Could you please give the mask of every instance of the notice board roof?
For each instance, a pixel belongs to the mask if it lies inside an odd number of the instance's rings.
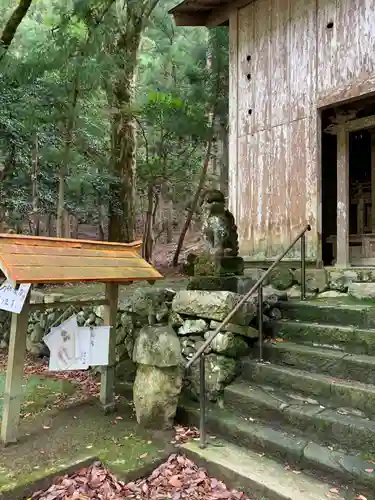
[[[98,282],[103,283],[161,279],[162,275],[139,255],[141,245],[140,241],[129,243],[118,243],[60,238],[38,237],[20,235],[0,234],[0,268],[8,279],[17,283],[31,283]]]

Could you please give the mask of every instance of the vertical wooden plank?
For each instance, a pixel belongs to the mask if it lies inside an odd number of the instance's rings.
[[[371,218],[372,234],[375,234],[375,131],[371,129],[371,186],[371,197],[372,201],[371,208]]]
[[[358,41],[360,36],[358,27],[359,17],[358,0],[340,0],[337,4],[337,19],[336,23],[337,39],[337,53],[340,66],[337,73],[337,80],[336,85],[340,86],[345,86],[355,81],[356,77],[359,73],[358,68],[358,58],[359,46]]]
[[[238,10],[238,59],[237,63],[238,71],[238,137],[242,137],[249,134],[254,120],[254,115],[248,111],[254,109],[254,85],[257,85],[254,81],[254,54],[255,50],[254,39],[254,23],[253,17],[254,5],[252,4]]]
[[[239,199],[237,221],[236,221],[238,229],[239,240],[244,242],[247,238],[249,219],[249,192],[248,194],[249,186],[249,173],[252,172],[252,166],[249,162],[248,158],[247,137],[249,136],[243,136],[238,138],[238,169],[237,188],[237,192]]]
[[[290,4],[291,0],[272,0],[271,19],[271,44],[272,48],[270,56],[271,58],[271,93],[270,97],[271,101],[271,125],[276,126],[288,122],[289,116],[289,73],[288,68],[289,62],[289,58],[288,54],[289,50],[288,26],[290,14]]]
[[[3,415],[1,427],[1,439],[4,444],[15,443],[18,437],[18,433],[22,395],[22,387],[26,346],[26,340],[29,311],[29,304],[30,294],[28,294],[22,310],[20,314],[12,314],[8,360],[5,385]]]
[[[317,56],[316,49],[317,42],[316,31],[316,0],[293,0],[291,3],[290,16],[289,54],[290,74],[290,117],[291,121],[309,116],[316,101],[316,60]]]
[[[271,16],[271,0],[257,0],[254,4],[254,45],[255,49],[253,52],[254,82],[254,87],[253,98],[254,100],[252,112],[253,116],[253,124],[252,133],[270,128],[270,111],[271,107],[270,92],[271,85],[270,72],[270,52],[271,44],[270,40]]]
[[[308,151],[308,119],[304,118],[290,123],[290,142],[289,146],[291,155],[290,154],[291,172],[292,174],[290,184],[290,198],[291,200],[289,218],[290,230],[291,234],[296,234],[305,222],[307,198],[307,163],[308,159],[307,155]]]
[[[337,134],[337,256],[336,267],[348,267],[349,263],[349,135],[343,126],[339,126]]]
[[[277,126],[271,128],[271,142],[270,169],[273,173],[271,190],[272,194],[272,225],[270,229],[272,236],[273,253],[280,253],[280,248],[284,248],[288,245],[292,238],[291,237],[289,221],[290,213],[290,170],[288,162],[288,123]]]
[[[321,257],[321,244],[320,237],[321,233],[320,216],[321,199],[320,198],[320,185],[321,181],[320,158],[321,122],[316,108],[312,108],[310,116],[306,119],[306,140],[305,144],[306,164],[306,202],[304,224],[309,223],[312,228],[307,237],[306,258],[309,260],[319,260]]]
[[[374,49],[375,45],[375,17],[374,0],[358,0],[359,18],[357,25],[358,35],[358,56],[359,80],[369,75],[372,75],[375,71],[375,53]]]
[[[317,32],[318,44],[317,49],[318,59],[317,86],[318,94],[337,87],[338,73],[340,71],[342,62],[339,60],[339,56],[337,52],[337,32],[340,28],[337,23],[337,0],[318,0],[318,21]],[[329,23],[333,23],[333,27],[328,29]]]
[[[113,410],[115,406],[115,396],[114,392],[115,386],[116,342],[116,325],[118,301],[118,284],[114,283],[108,283],[106,286],[106,290],[105,294],[108,301],[108,305],[105,305],[104,314],[104,324],[111,327],[110,331],[109,348],[109,365],[102,368],[100,395],[100,401],[105,411]]]
[[[237,68],[238,60],[238,10],[234,9],[230,14],[229,27],[229,164],[228,181],[229,207],[236,220],[238,215],[237,208],[237,183],[238,173],[237,140],[238,134],[237,130],[238,122],[238,72]]]

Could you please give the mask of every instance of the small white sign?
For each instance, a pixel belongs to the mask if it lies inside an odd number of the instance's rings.
[[[24,304],[28,293],[32,284],[21,284],[15,287],[11,283],[8,279],[0,285],[0,309],[14,313],[19,314],[22,310]]]
[[[89,362],[90,366],[105,366],[109,364],[109,348],[110,326],[98,326],[96,327],[90,328],[90,347]]]

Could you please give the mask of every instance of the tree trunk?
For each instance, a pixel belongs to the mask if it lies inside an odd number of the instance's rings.
[[[46,225],[47,235],[50,237],[54,236],[53,235],[53,217],[51,213],[49,213],[46,218]]]
[[[18,28],[23,19],[26,15],[31,5],[32,0],[20,0],[18,5],[13,12],[11,16],[7,22],[2,32],[0,39],[0,61],[2,60],[6,53],[9,47],[12,42]]]
[[[34,236],[40,236],[40,225],[39,202],[39,188],[38,181],[39,161],[38,140],[38,136],[39,135],[35,134],[35,144],[33,152],[32,167],[32,174],[31,178],[32,182],[32,206],[31,229]]]
[[[70,221],[71,233],[71,237],[75,239],[78,239],[79,227],[79,222],[78,218],[74,215],[70,215],[69,217]]]
[[[134,112],[135,83],[138,59],[138,54],[142,33],[146,23],[159,0],[127,0],[122,3],[126,16],[126,22],[122,19],[118,19],[121,25],[125,26],[116,42],[108,50],[113,53],[117,62],[117,67],[114,74],[114,81],[111,85],[110,93],[107,89],[107,96],[109,100],[109,107],[114,111],[112,119],[112,148],[111,161],[117,181],[112,184],[110,191],[109,216],[109,232],[108,237],[109,241],[128,242],[134,241],[136,228],[135,203],[135,176],[136,164],[135,160],[136,146],[136,130]]]
[[[108,241],[130,242],[135,240],[136,219],[135,212],[135,181],[136,161],[135,157],[136,151],[136,129],[134,113],[132,109],[135,93],[135,81],[137,58],[138,42],[132,44],[133,50],[127,46],[121,47],[126,53],[126,68],[118,76],[114,85],[111,100],[113,101],[112,106],[114,110],[112,128],[112,145],[111,160],[116,180],[111,186],[110,192]]]
[[[105,238],[105,224],[106,212],[104,204],[102,203],[101,196],[98,201],[99,207],[99,217],[98,226],[99,240],[104,242]]]
[[[148,262],[150,262],[152,258],[153,244],[153,217],[154,209],[153,211],[154,203],[154,189],[153,182],[151,182],[148,187],[147,206],[146,218],[144,232],[143,236],[142,257]]]
[[[167,209],[166,226],[167,224],[166,231],[166,240],[167,244],[168,244],[172,243],[173,239],[173,202],[172,200],[168,200],[167,205]]]
[[[173,259],[173,266],[177,268],[180,252],[181,252],[185,237],[188,230],[194,214],[197,208],[201,192],[204,186],[210,161],[214,134],[213,125],[212,127],[212,132],[208,141],[207,146],[204,162],[201,173],[198,186],[193,200],[192,205],[189,211],[180,235],[175,253]]]
[[[65,132],[65,140],[64,155],[59,174],[59,185],[58,194],[57,211],[56,232],[56,236],[61,238],[65,236],[64,221],[65,190],[65,179],[68,174],[68,171],[70,158],[75,120],[76,111],[78,99],[78,73],[76,73],[73,84],[70,107],[69,106]]]

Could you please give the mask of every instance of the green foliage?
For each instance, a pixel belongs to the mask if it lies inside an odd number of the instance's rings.
[[[109,45],[120,22],[115,10],[122,3],[117,0],[70,0],[66,2],[39,0],[34,2],[27,16],[20,25],[13,43],[1,64],[0,73],[0,220],[3,211],[26,222],[30,217],[33,199],[33,169],[37,160],[37,179],[40,214],[55,214],[58,191],[58,176],[64,157],[67,124],[74,82],[78,77],[78,99],[67,175],[65,179],[66,190],[65,207],[83,221],[97,222],[99,205],[108,206],[110,185],[113,180],[111,160],[111,119],[113,111],[108,103],[107,84],[113,76],[119,54]],[[134,108],[138,125],[137,184],[140,200],[144,197],[148,185],[164,191],[177,203],[185,202],[193,191],[202,162],[205,142],[208,136],[207,107],[215,92],[211,76],[217,65],[227,64],[227,35],[225,27],[213,31],[214,36],[208,36],[208,31],[200,28],[176,28],[167,11],[176,2],[163,0],[156,8],[143,33],[139,58],[137,93]],[[227,99],[227,82],[223,81],[220,90],[220,115],[226,119]],[[0,0],[0,18],[5,20],[15,5],[9,0]],[[212,69],[207,67],[207,50],[212,52]]]

